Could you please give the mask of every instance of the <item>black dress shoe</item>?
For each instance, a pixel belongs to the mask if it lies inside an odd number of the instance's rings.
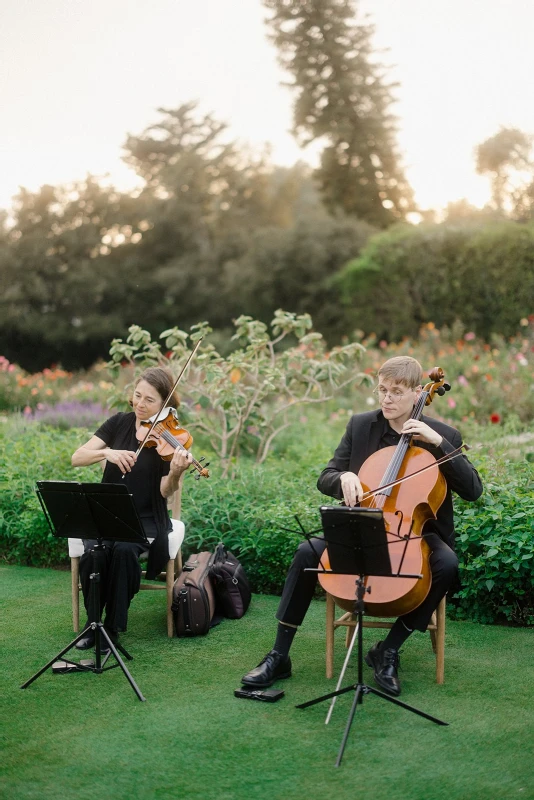
[[[95,634],[93,629],[89,627],[87,622],[84,630],[86,631],[86,635],[79,640],[76,644],[75,647],[80,650],[84,650],[89,649],[93,647],[95,642]]]
[[[243,684],[257,688],[266,688],[271,686],[277,680],[291,677],[291,661],[289,656],[283,656],[275,650],[271,650],[260,663],[257,667],[245,675],[242,679]]]
[[[395,696],[400,695],[401,689],[397,671],[399,666],[399,654],[397,650],[392,648],[383,649],[383,642],[379,642],[371,648],[365,657],[366,663],[374,669],[374,678],[376,682],[384,691]]]

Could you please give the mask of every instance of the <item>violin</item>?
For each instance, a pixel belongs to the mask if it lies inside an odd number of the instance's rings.
[[[176,449],[188,451],[193,442],[193,437],[186,429],[181,426],[175,408],[169,407],[159,412],[155,425],[153,419],[142,422],[136,432],[137,440],[143,443],[143,447],[155,447],[162,460],[171,461]],[[197,470],[194,478],[209,477],[208,464],[202,465],[203,457],[199,461],[193,458],[192,463],[193,471]]]
[[[366,577],[365,583],[370,592],[365,608],[371,616],[400,616],[418,607],[426,597],[431,586],[430,548],[422,536],[423,527],[429,519],[434,519],[446,496],[447,484],[433,455],[426,449],[412,445],[412,435],[403,434],[397,446],[383,448],[372,454],[362,465],[358,475],[365,493],[360,505],[382,510],[387,534],[392,573],[422,575],[422,578],[384,577]],[[324,589],[334,596],[338,605],[350,612],[354,607],[354,575],[319,575],[319,580]],[[430,405],[436,393],[441,396],[450,389],[441,368],[436,367],[428,374],[432,381],[425,385],[410,417],[419,420],[426,405]],[[327,550],[320,560],[324,568],[330,569]],[[409,480],[416,473],[420,473],[417,480]],[[370,491],[369,486],[378,487]]]

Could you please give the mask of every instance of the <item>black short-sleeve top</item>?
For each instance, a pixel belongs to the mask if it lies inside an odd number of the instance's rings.
[[[147,569],[147,577],[151,577],[148,572],[161,571],[168,557],[167,539],[165,534],[171,529],[166,500],[161,494],[160,487],[161,479],[169,473],[170,462],[163,461],[154,447],[144,446],[133,469],[123,477],[122,473],[117,465],[106,462],[102,481],[108,483],[121,483],[127,486],[132,495],[134,503],[148,535],[156,534],[156,540],[150,550],[149,563]],[[119,412],[105,421],[95,433],[111,449],[137,451],[139,443],[136,437],[136,418],[134,412],[125,413]]]

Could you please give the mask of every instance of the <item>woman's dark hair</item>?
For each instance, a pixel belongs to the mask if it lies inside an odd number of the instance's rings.
[[[170,370],[160,367],[152,367],[147,369],[137,377],[134,384],[134,388],[143,380],[150,384],[158,393],[163,401],[167,396],[171,390],[174,384],[174,378]],[[180,401],[176,392],[174,392],[168,401],[167,405],[175,408],[179,407]]]

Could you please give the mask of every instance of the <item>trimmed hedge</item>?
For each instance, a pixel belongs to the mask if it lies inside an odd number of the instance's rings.
[[[372,332],[389,341],[398,341],[405,337],[416,337],[421,325],[431,320],[438,328],[451,327],[459,320],[469,329],[487,341],[495,334],[506,337],[514,335],[520,319],[532,314],[532,298],[534,294],[534,224],[525,225],[510,221],[469,224],[450,223],[413,225],[397,224],[371,238],[359,256],[348,263],[336,279],[353,325],[368,334]]]

